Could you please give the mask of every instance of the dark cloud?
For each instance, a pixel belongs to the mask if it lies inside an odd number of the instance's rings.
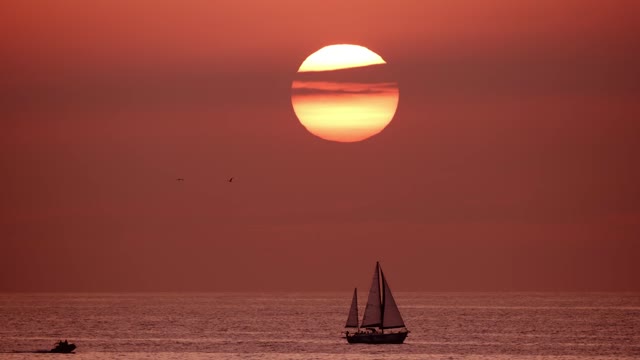
[[[367,94],[383,94],[391,92],[397,92],[397,83],[342,83],[336,82],[319,84],[314,82],[299,82],[292,90],[292,96],[332,95]]]

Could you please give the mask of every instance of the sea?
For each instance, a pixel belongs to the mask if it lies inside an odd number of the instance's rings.
[[[351,291],[336,293],[112,293],[0,294],[0,359],[45,359],[67,357],[74,359],[262,359],[525,359],[640,359],[640,293],[423,293],[399,292],[394,295],[410,333],[403,345],[348,345],[342,334],[351,301]],[[56,341],[66,339],[78,346],[74,355],[35,353],[51,348]],[[360,303],[360,315],[364,306]]]

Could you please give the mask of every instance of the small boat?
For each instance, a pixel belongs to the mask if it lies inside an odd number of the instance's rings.
[[[59,341],[56,343],[54,348],[49,351],[52,353],[72,353],[76,348],[75,344],[69,343],[66,339],[63,343],[63,341]]]
[[[354,291],[351,306],[345,328],[348,329],[356,329],[352,332],[345,330],[345,337],[350,344],[358,343],[369,344],[402,344],[405,339],[408,335],[409,331],[406,327],[378,261],[376,265],[372,283],[362,321],[359,324],[357,298],[357,287]]]

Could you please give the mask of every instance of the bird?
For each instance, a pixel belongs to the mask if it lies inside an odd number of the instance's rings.
[[[229,178],[228,182],[231,182],[229,183],[233,182],[234,177],[230,177],[232,178]]]
[[[184,181],[184,179],[182,178],[177,178],[176,181]]]

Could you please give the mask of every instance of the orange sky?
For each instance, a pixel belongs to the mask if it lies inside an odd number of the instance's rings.
[[[0,107],[1,111],[0,156],[3,180],[0,192],[0,291],[225,290],[344,290],[348,297],[354,284],[366,287],[374,262],[380,259],[395,290],[639,290],[640,258],[640,171],[636,163],[640,150],[640,70],[640,6],[634,1],[385,1],[282,1],[218,2],[190,0],[179,2],[137,1],[5,1],[0,4]],[[328,143],[311,135],[299,124],[291,107],[291,84],[301,63],[311,53],[331,43],[356,43],[381,54],[395,75],[401,93],[396,117],[382,133],[359,144]]]

